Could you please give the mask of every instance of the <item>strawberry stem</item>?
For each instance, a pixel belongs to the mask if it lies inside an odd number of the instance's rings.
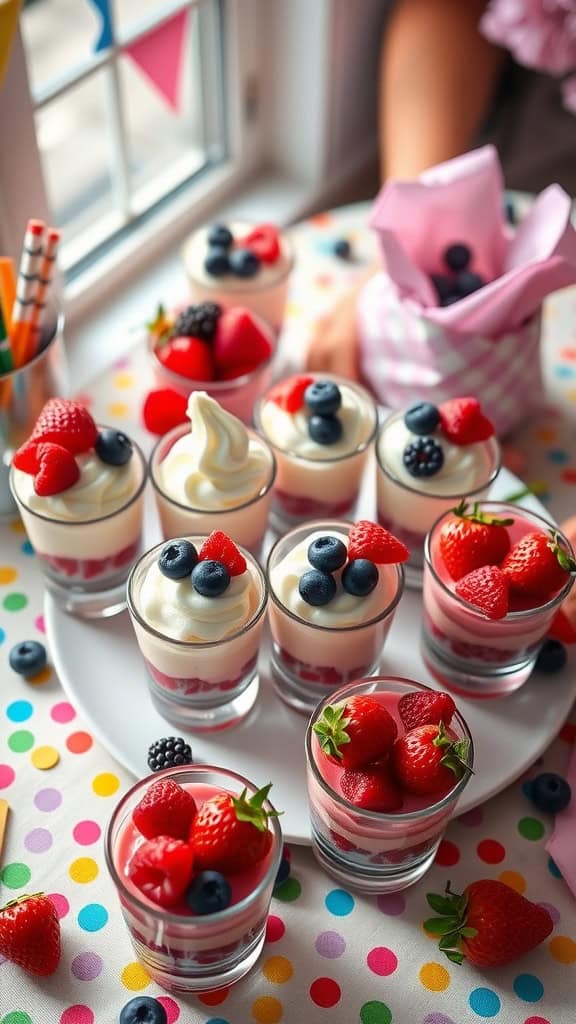
[[[44,891],[40,891],[30,894],[26,893],[19,896],[7,902],[4,906],[0,908],[0,913],[5,910],[13,907],[17,905],[25,902],[31,899],[44,896]]]
[[[274,810],[267,810],[262,806],[267,799],[272,785],[271,782],[257,791],[251,798],[247,799],[247,790],[245,787],[239,797],[231,797],[235,813],[238,821],[249,822],[255,826],[259,831],[266,831],[269,817],[278,817],[282,813]]]
[[[506,526],[514,524],[514,518],[499,518],[484,512],[480,509],[479,502],[475,502],[471,511],[467,511],[468,507],[466,500],[462,499],[458,506],[452,510],[454,515],[469,521],[485,525],[500,526]]]
[[[562,547],[560,543],[558,531],[553,530],[549,531],[553,542],[549,546],[556,557],[558,563],[562,569],[571,574],[576,573],[576,560]]]
[[[313,731],[319,736],[321,749],[327,754],[342,759],[340,747],[350,742],[350,737],[345,730],[351,719],[344,717],[345,703],[338,708],[330,705],[325,706],[322,718],[313,726]]]
[[[438,946],[451,962],[461,965],[465,959],[465,955],[461,948],[461,939],[472,938],[477,934],[477,929],[467,926],[468,900],[466,895],[454,893],[447,882],[444,896],[432,893],[426,894],[426,899],[429,905],[439,916],[427,919],[424,923],[424,927],[429,933],[440,937]]]
[[[470,745],[470,741],[466,738],[456,740],[452,740],[446,731],[444,724],[441,720],[438,725],[438,733],[436,737],[433,741],[433,745],[439,748],[445,748],[441,763],[452,771],[457,779],[461,779],[466,772],[474,774],[468,763],[468,758]]]

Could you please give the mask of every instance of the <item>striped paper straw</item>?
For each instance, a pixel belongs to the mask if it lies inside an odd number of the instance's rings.
[[[28,340],[28,350],[25,354],[25,363],[36,355],[40,340],[40,327],[46,304],[46,297],[52,281],[54,266],[56,260],[58,246],[61,236],[61,232],[54,228],[48,228],[43,248],[42,257],[36,279],[30,318],[30,334]]]
[[[37,285],[36,279],[42,256],[42,242],[45,226],[42,221],[30,219],[27,224],[17,282],[12,324],[11,338],[14,363],[17,368],[21,367],[24,363],[28,347],[28,340],[30,332],[30,322],[34,301],[34,295]]]

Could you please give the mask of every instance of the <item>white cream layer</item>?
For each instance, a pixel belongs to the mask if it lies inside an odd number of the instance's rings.
[[[381,462],[391,475],[408,487],[430,495],[441,496],[463,495],[474,491],[482,486],[490,474],[486,441],[461,446],[455,445],[447,440],[439,428],[429,435],[441,446],[444,456],[444,463],[439,472],[429,477],[413,477],[403,465],[403,454],[406,447],[419,438],[406,427],[402,415],[384,427],[378,443],[378,450]]]
[[[57,494],[46,496],[37,495],[34,489],[34,476],[14,468],[14,485],[19,499],[29,509],[51,519],[73,522],[99,518],[113,513],[128,502],[141,483],[141,463],[135,451],[128,463],[122,466],[113,466],[105,463],[92,451],[75,456],[80,472],[80,477],[74,485]]]

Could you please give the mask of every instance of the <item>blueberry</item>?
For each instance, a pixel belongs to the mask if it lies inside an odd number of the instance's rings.
[[[452,279],[442,274],[432,274],[431,277],[432,284],[434,285],[438,298],[441,303],[454,292],[454,285]]]
[[[356,596],[363,597],[371,593],[378,583],[379,577],[379,573],[377,567],[372,561],[362,558],[358,558],[350,561],[346,566],[342,574],[342,584],[345,590],[349,593]]]
[[[133,452],[132,442],[124,433],[111,429],[105,429],[98,434],[95,446],[95,452],[101,461],[107,464],[117,466],[122,466],[129,462]]]
[[[225,877],[219,872],[205,869],[195,876],[186,893],[186,901],[191,910],[198,915],[212,914],[224,910],[229,906],[231,899],[231,886]]]
[[[229,249],[233,242],[233,234],[227,226],[223,224],[214,224],[208,229],[207,236],[208,245],[211,247]]]
[[[325,572],[314,569],[304,573],[299,581],[299,593],[303,600],[308,604],[319,607],[329,603],[336,594],[337,586],[333,576]]]
[[[338,442],[342,435],[342,425],[339,419],[334,416],[323,416],[315,414],[308,419],[308,432],[312,440],[322,445],[330,445]]]
[[[565,665],[567,661],[567,653],[565,647],[560,641],[553,639],[547,639],[544,642],[538,654],[536,662],[536,670],[548,674],[552,674],[561,670]]]
[[[291,868],[290,861],[286,858],[282,858],[280,864],[276,877],[274,885],[277,886],[283,883],[290,876],[290,872]]]
[[[190,575],[199,558],[196,549],[192,543],[186,540],[172,540],[163,547],[158,562],[158,566],[162,574],[171,580],[178,580]]]
[[[260,259],[255,253],[248,249],[238,248],[230,252],[229,261],[230,271],[237,276],[243,278],[249,278],[255,276],[258,272],[260,268]]]
[[[571,801],[571,787],[565,779],[556,773],[543,773],[532,780],[530,790],[530,798],[537,808],[543,812],[558,813],[565,809]]]
[[[351,256],[351,246],[349,240],[345,238],[339,238],[334,241],[333,249],[334,255],[343,260],[349,260]]]
[[[146,996],[139,996],[130,1000],[121,1010],[119,1020],[119,1024],[167,1024],[168,1019],[166,1010],[162,1004],[157,999]]]
[[[456,284],[458,292],[462,297],[469,295],[483,287],[485,282],[481,275],[469,270],[463,270],[456,275]]]
[[[220,596],[226,590],[230,583],[230,575],[225,565],[219,561],[206,559],[198,562],[193,568],[191,578],[194,589],[203,596],[212,597]]]
[[[221,246],[213,246],[209,248],[204,261],[204,268],[207,274],[217,277],[224,276],[230,272],[230,268],[229,257],[227,249]]]
[[[471,258],[471,251],[469,247],[462,243],[456,243],[447,247],[443,255],[445,264],[453,271],[459,271],[464,269],[469,265]]]
[[[404,421],[405,425],[411,432],[420,436],[430,435],[436,429],[440,422],[440,414],[438,408],[433,404],[426,402],[419,402],[408,408],[404,416]]]
[[[339,387],[333,382],[322,380],[317,380],[308,386],[304,393],[304,401],[309,411],[312,413],[323,416],[330,416],[335,414],[339,409],[341,405],[341,393]]]
[[[509,225],[515,226],[517,222],[516,212],[514,204],[512,200],[506,198],[504,205],[504,211],[506,220]]]
[[[45,668],[47,661],[47,657],[46,650],[43,644],[37,641],[30,640],[20,642],[11,649],[9,653],[9,663],[13,671],[27,678],[35,675]]]
[[[435,475],[442,467],[444,460],[443,449],[431,438],[420,437],[406,447],[403,453],[403,463],[408,472],[415,477],[429,477]]]
[[[308,560],[313,567],[324,572],[331,573],[343,566],[347,558],[347,549],[345,544],[337,537],[327,535],[315,539],[309,546],[307,552]]]

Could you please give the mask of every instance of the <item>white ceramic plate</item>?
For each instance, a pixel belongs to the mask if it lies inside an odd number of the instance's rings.
[[[48,596],[44,613],[52,658],[63,686],[102,744],[137,778],[148,773],[146,758],[149,745],[159,737],[181,731],[170,725],[157,713],[147,695],[146,677],[127,612],[110,620],[84,621],[65,615]],[[457,810],[460,814],[482,803],[518,778],[546,749],[567,716],[576,695],[576,674],[571,666],[552,677],[533,675],[526,685],[508,698],[496,700],[457,700],[475,741],[475,774],[465,790]],[[306,718],[290,710],[275,696],[267,671],[266,651],[262,656],[260,696],[254,713],[240,726],[223,733],[191,738],[194,759],[234,769],[260,785],[272,779],[274,805],[283,810],[282,827],[288,842],[310,843],[305,776],[304,738]],[[420,658],[418,637],[421,601],[419,593],[407,589],[400,603],[385,648],[382,671],[433,684]],[[522,488],[521,481],[503,469],[490,494],[494,498],[504,497]],[[158,538],[155,516],[149,506],[147,518],[147,540],[151,543]],[[525,499],[522,504],[549,517],[536,498]],[[359,506],[371,509],[370,494],[364,493]]]

